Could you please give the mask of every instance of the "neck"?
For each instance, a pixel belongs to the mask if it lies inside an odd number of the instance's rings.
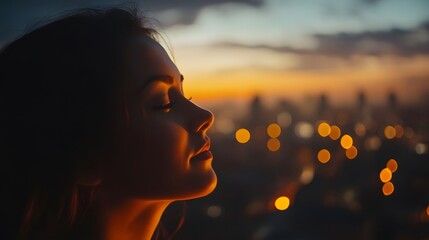
[[[103,239],[108,240],[150,240],[157,226],[164,211],[171,201],[156,201],[134,200],[128,200],[107,204],[101,209],[102,223],[102,231]]]

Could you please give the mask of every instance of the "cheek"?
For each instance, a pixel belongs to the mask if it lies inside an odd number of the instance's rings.
[[[154,172],[156,172],[164,177],[168,177],[168,175],[175,175],[188,168],[189,162],[189,155],[190,151],[189,136],[188,132],[182,127],[174,122],[160,121],[153,121],[147,125],[145,137],[145,145],[143,153],[145,165]]]

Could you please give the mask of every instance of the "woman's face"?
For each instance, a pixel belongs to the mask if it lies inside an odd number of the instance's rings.
[[[212,124],[214,119],[212,113],[196,105],[184,96],[182,84],[183,77],[164,49],[157,42],[142,36],[131,43],[125,58],[125,75],[127,106],[125,113],[126,118],[122,134],[120,147],[121,157],[115,161],[111,182],[124,194],[128,194],[132,197],[151,199],[166,199],[171,200],[195,198],[209,194],[215,188],[217,179],[212,167],[212,156],[210,150],[210,140],[206,133]]]

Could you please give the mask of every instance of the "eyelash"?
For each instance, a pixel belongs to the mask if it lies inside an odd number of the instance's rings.
[[[155,110],[169,110],[174,106],[175,102],[171,101],[169,103],[157,106],[154,107]],[[192,100],[192,96],[188,98],[186,98],[190,101]]]
[[[175,103],[171,101],[169,103],[157,106],[154,107],[155,110],[170,110],[173,106]]]

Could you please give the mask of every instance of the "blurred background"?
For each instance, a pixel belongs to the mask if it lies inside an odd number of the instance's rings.
[[[213,111],[217,119],[210,133],[214,158],[214,167],[218,175],[218,187],[210,196],[186,202],[185,208],[179,203],[172,205],[164,220],[166,227],[174,230],[180,220],[176,215],[185,210],[185,222],[175,239],[240,239],[263,240],[298,239],[429,239],[429,0],[200,0],[164,1],[142,0],[135,2],[145,16],[156,19],[153,23],[161,29],[171,49],[171,54],[185,78],[184,86],[186,94],[193,97],[193,101]],[[0,47],[22,34],[35,23],[68,9],[122,4],[130,2],[110,0],[84,1],[60,0],[34,0],[22,1],[2,0],[0,4]]]

